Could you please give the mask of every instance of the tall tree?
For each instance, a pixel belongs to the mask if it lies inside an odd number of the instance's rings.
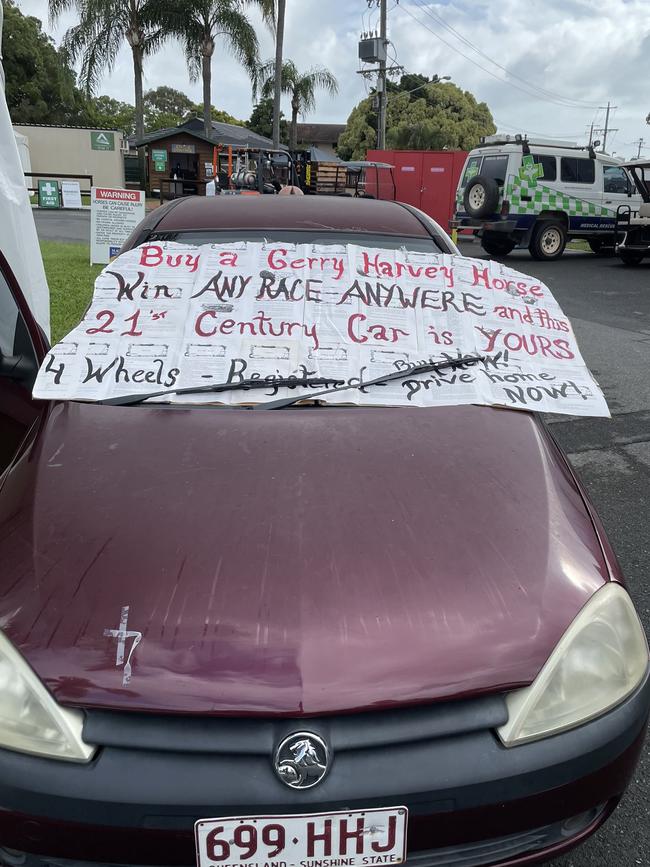
[[[255,105],[250,118],[245,124],[248,128],[262,136],[272,139],[273,133],[274,107],[273,99],[267,98],[261,100]],[[282,112],[280,114],[280,142],[288,144],[289,139],[288,124]]]
[[[133,105],[122,102],[106,95],[95,97],[86,98],[85,106],[87,122],[92,126],[118,129],[123,131],[125,135],[130,136],[134,134],[135,126],[135,110]]]
[[[225,46],[246,69],[254,83],[258,65],[258,41],[255,29],[246,12],[246,7],[254,5],[260,8],[264,17],[269,20],[271,0],[184,0],[161,0],[160,7],[171,31],[180,39],[188,64],[191,82],[202,78],[203,94],[204,131],[206,136],[211,136],[212,74],[212,60],[218,40],[222,40]]]
[[[235,117],[224,110],[218,109],[213,105],[211,107],[211,120],[214,121],[240,126],[246,126],[245,122]],[[192,106],[191,115],[195,117],[202,115],[204,107],[202,103],[197,103]]]
[[[277,9],[276,36],[276,44],[274,76],[273,131],[273,148],[278,150],[280,142],[281,106],[284,33],[286,10],[286,0],[278,0]]]
[[[75,85],[75,74],[63,53],[56,49],[51,39],[42,31],[40,19],[24,15],[11,0],[4,0],[3,61],[5,75],[6,97],[12,120],[16,123],[39,123],[70,124],[86,122],[82,97]]]
[[[297,146],[297,125],[298,117],[316,108],[316,90],[321,88],[332,95],[338,94],[338,83],[336,78],[331,72],[324,68],[314,68],[304,73],[299,72],[292,60],[283,62],[281,80],[283,92],[290,95],[292,112],[290,126],[290,147],[294,150]],[[261,83],[261,94],[264,99],[274,95],[276,76],[276,67],[274,61],[268,61],[259,70],[258,77]]]
[[[94,91],[104,71],[112,69],[122,44],[126,41],[130,47],[133,65],[135,100],[135,133],[139,140],[144,134],[143,66],[144,58],[157,50],[167,36],[158,0],[49,0],[50,19],[54,21],[65,11],[73,8],[78,14],[79,22],[67,31],[63,40],[63,48],[73,60],[81,59],[80,81],[88,95]],[[144,177],[144,151],[140,149],[141,177]]]
[[[145,127],[147,131],[176,126],[188,117],[194,114],[194,105],[189,97],[179,90],[164,85],[148,91],[144,95]]]
[[[496,130],[490,110],[484,102],[478,103],[470,92],[462,90],[453,84],[417,76],[403,76],[400,84],[389,87],[387,103],[387,148],[394,149],[436,150],[445,148],[469,150],[477,145],[481,136],[493,134]],[[375,148],[377,135],[377,117],[371,96],[359,102],[350,115],[346,129],[339,139],[338,154],[343,159],[364,159],[368,148]]]

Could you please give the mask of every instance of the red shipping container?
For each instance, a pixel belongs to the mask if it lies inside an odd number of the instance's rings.
[[[445,231],[454,212],[456,191],[458,183],[467,155],[466,151],[414,151],[368,150],[367,161],[385,162],[394,166],[395,196],[396,200],[410,204],[421,209],[439,223]],[[393,187],[387,170],[378,171],[378,179],[373,178],[369,169],[367,190],[382,199],[393,199]]]

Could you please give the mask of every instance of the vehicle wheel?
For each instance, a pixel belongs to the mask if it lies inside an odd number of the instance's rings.
[[[644,258],[643,254],[638,253],[624,250],[619,250],[618,254],[624,264],[628,266],[636,266],[640,264]]]
[[[481,240],[481,245],[485,252],[492,256],[499,257],[505,257],[515,248],[516,242],[507,237],[491,236],[484,236]]]
[[[532,257],[537,260],[553,260],[559,258],[563,254],[566,244],[567,238],[565,226],[560,223],[548,220],[538,222],[534,230],[529,249]]]
[[[498,210],[499,200],[499,187],[497,183],[494,179],[478,175],[469,181],[464,191],[463,202],[466,213],[475,218],[482,218],[493,214]]]
[[[608,245],[600,239],[594,239],[587,242],[590,248],[594,254],[605,257],[614,255],[614,248],[613,244]]]

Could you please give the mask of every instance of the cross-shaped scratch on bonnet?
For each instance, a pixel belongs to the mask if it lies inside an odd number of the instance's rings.
[[[135,650],[142,639],[142,633],[137,631],[128,631],[127,627],[130,606],[122,606],[120,622],[118,629],[105,629],[103,633],[105,637],[117,638],[116,667],[124,666],[122,685],[127,687],[131,681],[132,671],[131,661]],[[125,662],[126,640],[132,638],[133,642]]]

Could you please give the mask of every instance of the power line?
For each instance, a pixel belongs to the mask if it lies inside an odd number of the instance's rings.
[[[585,110],[585,107],[568,101],[563,102],[545,97],[540,96],[534,92],[518,85],[511,81],[502,78],[473,59],[448,42],[424,22],[410,11],[407,6],[400,7],[405,12],[419,25],[428,31],[436,38],[453,51],[501,83],[506,84],[520,91],[529,97],[540,99],[554,103],[566,108],[571,108]]]
[[[541,87],[531,82],[497,62],[474,44],[436,13],[431,10],[419,0],[413,0],[430,18],[450,32],[471,49],[511,77],[517,79],[527,87],[544,95],[550,101],[562,101],[562,104],[571,102],[573,107],[591,108],[598,107],[598,103],[567,97]]]
[[[535,131],[527,128],[521,124],[518,126],[514,126],[510,124],[504,123],[494,118],[494,121],[498,127],[511,131],[549,138],[568,139],[579,138],[584,136],[584,130],[573,133],[568,133],[564,132],[558,133],[554,133]]]
[[[402,95],[408,95],[426,87],[431,84],[436,84],[450,79],[450,76],[440,77],[436,75],[432,80],[423,83],[407,91],[401,90],[392,92],[387,95],[387,101]]]

